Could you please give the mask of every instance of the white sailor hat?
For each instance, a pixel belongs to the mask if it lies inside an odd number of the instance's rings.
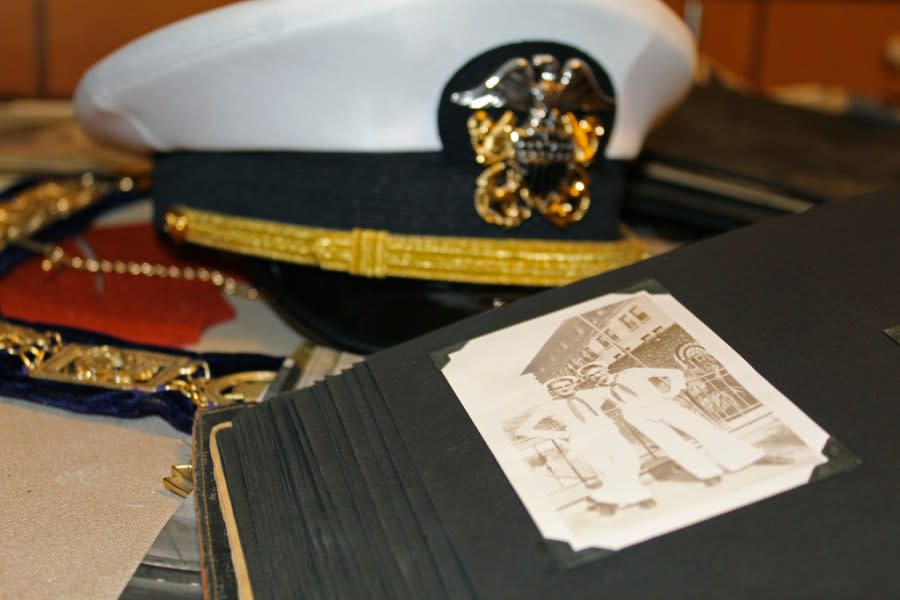
[[[366,289],[403,287],[402,281],[432,282],[438,285],[543,286],[560,284],[639,259],[643,249],[617,227],[625,162],[637,155],[649,127],[688,91],[695,63],[693,39],[681,20],[659,0],[453,0],[262,0],[234,4],[181,21],[138,39],[102,60],[86,73],[75,95],[76,112],[85,131],[101,141],[154,156],[154,200],[160,225],[180,240],[269,260],[282,279],[286,264],[303,265],[302,277],[336,282],[367,279]],[[295,289],[278,295],[291,304],[303,293]]]

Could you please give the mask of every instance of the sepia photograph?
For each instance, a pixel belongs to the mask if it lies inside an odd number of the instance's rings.
[[[616,550],[718,515],[808,482],[813,470],[827,460],[821,453],[829,436],[760,375],[730,347],[670,295],[642,293],[611,294],[471,340],[450,354],[442,371],[545,538],[567,542],[574,551],[590,548]]]

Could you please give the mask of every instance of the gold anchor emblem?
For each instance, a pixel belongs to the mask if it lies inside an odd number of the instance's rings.
[[[479,86],[452,94],[450,101],[477,111],[468,119],[467,126],[477,162],[487,168],[477,177],[474,201],[476,210],[486,222],[506,228],[516,228],[536,210],[558,227],[566,227],[581,220],[590,206],[590,178],[586,169],[594,159],[605,131],[596,115],[614,107],[614,101],[601,90],[589,66],[577,58],[569,58],[560,69],[559,61],[551,55],[540,54],[529,60],[518,58],[510,59]],[[485,108],[508,108],[496,121],[486,112]],[[522,123],[517,123],[517,113],[527,114]]]

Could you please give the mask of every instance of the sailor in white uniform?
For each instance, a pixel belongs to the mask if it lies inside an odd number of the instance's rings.
[[[556,440],[564,451],[571,451],[588,463],[601,482],[601,487],[590,490],[589,499],[594,503],[613,508],[652,502],[651,491],[639,481],[640,461],[635,448],[622,434],[616,425],[603,411],[603,403],[576,394],[576,378],[564,376],[549,381],[545,386],[553,400],[538,407],[516,430],[516,435]],[[551,419],[564,426],[564,430],[555,429],[538,426],[547,419]]]
[[[695,477],[708,482],[717,481],[724,471],[735,472],[752,464],[765,456],[762,451],[713,424],[701,416],[678,404],[674,399],[685,387],[684,373],[677,369],[641,368],[627,369],[612,376],[604,363],[595,362],[583,366],[579,372],[584,381],[589,381],[594,386],[578,391],[582,397],[594,403],[612,401],[620,407],[623,419],[630,425],[653,442],[677,464]],[[654,380],[668,383],[665,391],[655,384]],[[685,436],[693,439],[697,444],[690,442]]]

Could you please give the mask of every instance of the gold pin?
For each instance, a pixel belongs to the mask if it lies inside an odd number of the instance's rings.
[[[193,490],[194,486],[192,465],[186,464],[181,465],[171,465],[171,476],[163,478],[163,484],[166,489],[178,495],[183,498],[187,497]]]

